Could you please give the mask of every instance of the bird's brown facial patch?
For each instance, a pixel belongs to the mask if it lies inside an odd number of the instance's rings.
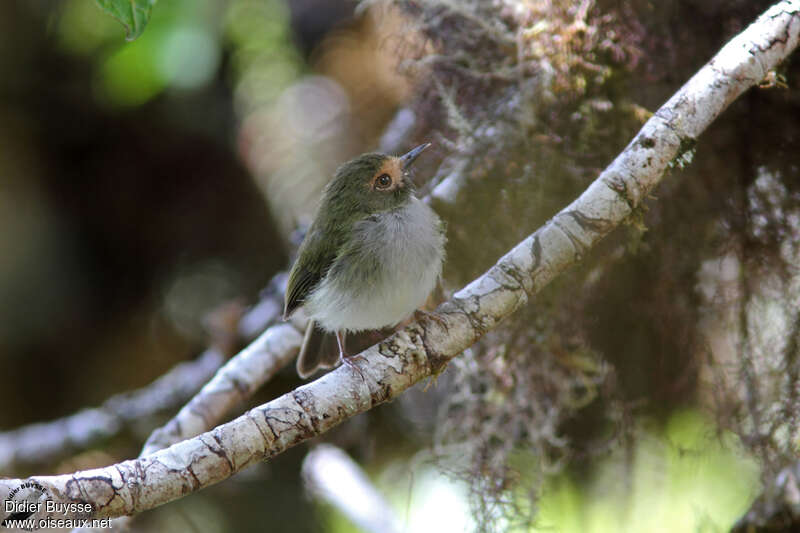
[[[401,163],[398,157],[389,157],[383,163],[377,172],[370,179],[369,184],[371,190],[379,192],[391,192],[404,186],[404,176]]]

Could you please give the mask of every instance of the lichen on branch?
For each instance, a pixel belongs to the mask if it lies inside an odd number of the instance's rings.
[[[323,433],[351,417],[397,397],[414,384],[441,371],[447,363],[523,305],[564,270],[584,259],[590,248],[627,218],[632,209],[642,204],[661,179],[670,161],[678,154],[685,139],[695,139],[742,92],[761,81],[766,73],[796,48],[800,37],[800,0],[785,0],[774,6],[724,48],[655,113],[625,149],[578,198],[498,260],[493,267],[459,291],[437,309],[438,319],[429,318],[413,323],[362,353],[355,363],[358,370],[345,365],[316,380],[198,436],[143,457],[103,468],[57,476],[30,477],[61,501],[87,503],[92,505],[91,517],[105,517],[139,513],[221,481],[252,464],[274,456],[303,441]],[[22,480],[0,480],[0,498],[5,498]]]

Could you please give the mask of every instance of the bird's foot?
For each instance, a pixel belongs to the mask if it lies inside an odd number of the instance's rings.
[[[438,378],[440,374],[436,374],[431,376],[426,384],[423,389],[423,392],[427,392],[428,390],[432,385],[435,386],[438,384]]]
[[[357,355],[352,356],[348,355],[343,352],[340,352],[340,357],[339,357],[341,364],[346,365],[356,372],[361,376],[362,380],[366,380],[362,371],[356,363],[356,360],[360,359],[364,360],[363,356]]]
[[[435,322],[441,327],[446,330],[448,329],[448,325],[446,320],[440,315],[434,312],[430,312],[420,309],[414,310],[414,319],[419,322],[427,319],[427,320]]]

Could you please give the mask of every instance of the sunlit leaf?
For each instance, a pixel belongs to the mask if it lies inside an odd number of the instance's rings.
[[[127,40],[133,40],[140,36],[149,20],[152,9],[157,0],[95,0],[99,7],[116,19],[124,26]]]

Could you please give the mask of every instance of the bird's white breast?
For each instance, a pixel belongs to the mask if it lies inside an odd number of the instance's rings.
[[[327,274],[306,300],[305,308],[322,328],[329,331],[357,331],[392,326],[404,319],[423,304],[436,284],[441,272],[445,238],[439,218],[429,207],[413,196],[405,207],[371,216],[355,225],[352,244],[339,255]]]

